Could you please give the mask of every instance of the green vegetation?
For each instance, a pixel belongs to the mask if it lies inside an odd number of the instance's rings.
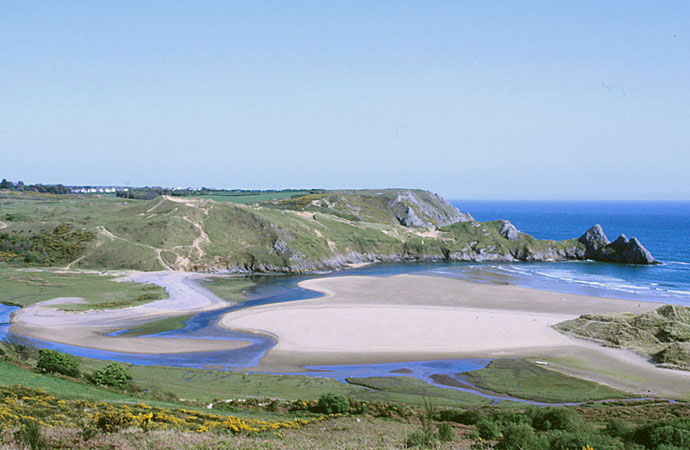
[[[71,189],[68,187],[61,184],[53,185],[47,185],[39,184],[27,185],[20,181],[15,183],[3,178],[0,182],[0,190],[4,190],[26,192],[34,192],[46,194],[62,195],[71,193]]]
[[[630,398],[634,395],[616,390],[599,384],[573,377],[551,370],[547,369],[524,360],[505,359],[501,360],[493,360],[486,368],[463,374],[466,380],[476,387],[521,398],[545,402],[559,403],[572,402],[581,402],[610,399]]]
[[[238,303],[246,300],[246,292],[258,284],[255,277],[247,276],[239,276],[232,275],[228,276],[215,276],[209,279],[202,281],[202,285],[218,296],[229,302]]]
[[[38,352],[39,357],[36,366],[38,370],[49,373],[57,373],[73,377],[78,377],[80,373],[79,367],[80,363],[76,358],[71,355],[54,350],[44,349],[40,349]]]
[[[9,219],[3,233],[13,236],[38,236],[67,225],[76,233],[89,233],[90,239],[81,243],[80,250],[67,252],[59,259],[44,259],[43,264],[68,264],[76,268],[159,270],[163,269],[301,272],[345,267],[348,262],[375,257],[384,261],[443,260],[470,260],[490,257],[507,259],[536,260],[547,257],[553,259],[576,259],[583,256],[584,245],[575,240],[559,242],[537,240],[521,233],[515,241],[502,236],[502,222],[462,222],[446,225],[455,221],[469,219],[439,197],[425,191],[393,189],[394,190],[331,191],[225,192],[212,195],[198,194],[161,196],[148,200],[87,196],[54,196],[0,191],[0,205]],[[21,257],[11,257],[11,264],[26,264]],[[59,220],[63,217],[70,217],[69,225]]]
[[[95,234],[90,231],[76,229],[70,224],[62,223],[51,230],[43,231],[33,234],[30,229],[27,235],[20,230],[7,233],[0,232],[0,262],[13,263],[21,262],[30,265],[53,265],[72,261],[81,255],[84,251],[88,242],[94,239]]]
[[[583,315],[578,318],[557,324],[554,328],[561,332],[597,342],[603,345],[619,348],[625,348],[649,357],[658,364],[667,367],[685,369],[690,369],[690,308],[676,305],[665,305],[653,311],[642,314],[609,314]]]
[[[118,336],[129,337],[134,337],[155,334],[166,331],[183,329],[186,326],[185,321],[192,317],[192,315],[182,315],[145,323],[123,333],[118,334]]]
[[[331,393],[326,393],[319,398],[318,403],[318,408],[323,412],[327,414],[346,413],[350,411],[350,405],[349,401],[346,397],[339,395]]]
[[[61,309],[74,311],[94,309],[119,308],[141,304],[168,297],[163,288],[156,285],[127,282],[116,282],[114,276],[85,273],[60,272],[45,270],[32,270],[4,269],[0,268],[0,282],[3,288],[0,292],[0,303],[21,306],[25,306],[42,301],[60,297],[71,298],[80,298],[85,303],[67,303],[56,306]]]
[[[184,197],[197,197],[215,200],[221,202],[229,202],[241,204],[255,204],[267,202],[272,202],[290,198],[294,198],[324,191],[319,190],[295,190],[291,189],[281,190],[222,190],[202,189],[198,191],[180,190],[173,191],[173,195]]]
[[[9,386],[0,389],[0,421],[7,432],[0,436],[7,443],[23,442],[29,447],[27,437],[40,435],[51,448],[100,448],[118,442],[118,448],[139,448],[146,443],[147,448],[217,448],[275,448],[298,449],[319,442],[319,448],[399,448],[403,445],[442,448],[508,448],[579,449],[588,445],[595,449],[647,448],[658,449],[687,448],[689,403],[642,402],[600,403],[570,408],[553,407],[507,410],[485,404],[471,409],[439,409],[435,400],[425,400],[422,408],[412,409],[375,400],[363,400],[329,391],[310,395],[314,400],[281,400],[230,395],[222,400],[211,400],[212,410],[206,409],[208,400],[191,396],[186,405],[177,400],[165,402],[152,400],[146,387],[128,392],[89,385],[77,379],[37,373],[0,361],[0,386]],[[299,427],[278,428],[260,432],[261,426],[274,423],[300,423]],[[329,406],[337,413],[324,421],[317,415]],[[26,429],[28,422],[51,425],[38,432]],[[100,361],[84,360],[84,368],[107,367]],[[269,384],[269,375],[243,375],[248,378],[259,377],[255,382]],[[309,392],[292,386],[292,394]],[[193,431],[200,441],[186,437]],[[229,386],[237,382],[236,378],[224,381]],[[301,379],[305,388],[313,380]],[[192,379],[205,372],[197,369]],[[355,387],[333,382],[351,390]],[[168,435],[156,434],[170,428]],[[26,387],[16,386],[18,378]],[[148,369],[132,367],[132,372]],[[306,423],[317,419],[314,427]]]
[[[448,406],[461,404],[465,406],[475,406],[488,405],[490,401],[479,396],[450,389],[438,388],[413,377],[398,376],[390,377],[347,378],[348,383],[372,389],[387,398],[396,401],[413,404],[419,404],[423,403],[424,399],[430,399],[434,404]]]
[[[111,363],[104,367],[97,370],[87,378],[93,383],[99,385],[112,387],[122,389],[126,388],[128,384],[133,378],[129,371],[119,363]]]

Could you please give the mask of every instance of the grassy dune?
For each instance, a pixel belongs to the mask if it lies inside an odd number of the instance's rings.
[[[607,346],[632,350],[649,358],[660,365],[671,368],[690,369],[690,308],[681,306],[665,305],[653,311],[642,314],[609,314],[583,315],[576,319],[557,324],[554,328],[564,333],[590,340]]]
[[[78,311],[88,309],[128,307],[168,297],[166,291],[160,286],[138,283],[113,281],[114,276],[84,273],[63,273],[46,270],[25,270],[9,268],[0,268],[0,282],[2,286],[0,293],[0,303],[24,306],[58,297],[75,297],[83,299],[86,303],[65,304],[58,306],[62,309]]]

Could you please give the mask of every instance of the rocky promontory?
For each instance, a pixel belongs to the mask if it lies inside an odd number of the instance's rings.
[[[629,239],[622,233],[614,242],[609,241],[601,226],[597,224],[584,233],[578,240],[581,244],[585,245],[585,258],[605,262],[611,262],[633,264],[658,264],[658,262],[636,237]]]
[[[281,272],[296,273],[339,270],[354,264],[384,262],[457,261],[559,261],[592,259],[599,261],[638,264],[656,264],[656,260],[637,239],[622,236],[611,243],[600,226],[594,226],[580,237],[561,241],[538,239],[520,231],[507,220],[480,222],[437,195],[427,191],[411,189],[309,191],[245,204],[204,198],[163,196],[150,200],[75,200],[83,203],[75,209],[69,223],[53,222],[64,206],[62,200],[45,201],[28,195],[21,198],[23,211],[33,209],[33,215],[18,215],[2,232],[11,252],[5,252],[5,260],[20,263],[40,254],[38,244],[56,240],[56,231],[65,227],[63,247],[71,249],[60,262],[76,268],[136,269],[145,271],[170,270],[240,272]],[[26,237],[28,229],[34,229],[33,237]],[[79,245],[65,247],[74,240]]]

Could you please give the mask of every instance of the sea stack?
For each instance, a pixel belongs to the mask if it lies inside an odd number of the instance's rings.
[[[624,235],[620,235],[615,241],[611,242],[606,236],[601,225],[597,224],[584,233],[577,241],[585,245],[585,257],[596,261],[632,264],[658,264],[658,262],[636,237],[629,239]]]

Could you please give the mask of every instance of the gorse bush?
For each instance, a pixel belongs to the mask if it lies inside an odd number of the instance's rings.
[[[39,357],[36,366],[39,370],[50,373],[58,373],[69,376],[78,377],[80,373],[79,368],[79,361],[71,355],[54,350],[44,349],[39,349]]]
[[[41,430],[41,426],[35,420],[24,420],[19,429],[13,434],[16,441],[23,444],[33,450],[46,450],[49,448],[42,435]]]
[[[118,410],[113,410],[98,414],[96,421],[96,425],[98,429],[106,433],[113,433],[129,426],[134,422],[134,418],[131,414]]]
[[[75,260],[86,248],[87,243],[95,238],[96,234],[90,231],[76,229],[72,225],[63,223],[57,226],[52,230],[31,235],[13,232],[8,233],[0,232],[0,262],[50,265]]]
[[[321,396],[318,401],[318,407],[320,411],[329,414],[346,413],[350,411],[350,402],[346,397],[332,393],[328,393]]]
[[[133,377],[125,367],[118,363],[112,363],[102,368],[97,370],[87,378],[94,384],[119,388],[121,389],[126,387]]]

